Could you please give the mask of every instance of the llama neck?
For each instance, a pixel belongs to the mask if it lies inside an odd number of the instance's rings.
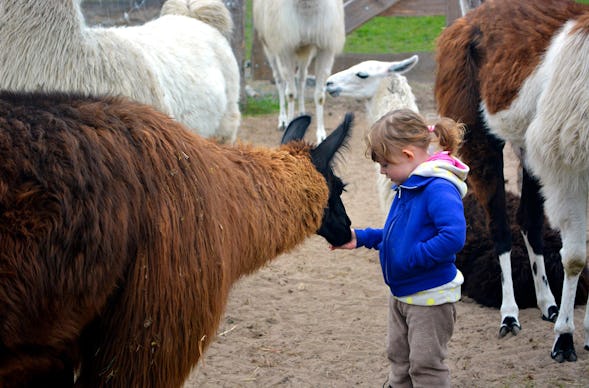
[[[409,84],[404,76],[396,75],[382,79],[375,94],[366,104],[367,113],[371,123],[375,121],[386,113],[392,110],[406,108],[418,112],[418,108],[416,104],[416,100]]]
[[[228,225],[228,236],[239,236],[240,243],[235,242],[231,272],[234,280],[259,268],[282,253],[287,252],[316,232],[320,226],[327,201],[328,191],[324,178],[314,167],[307,153],[288,152],[285,148],[277,151],[249,148],[238,160],[233,161],[232,169],[241,171],[240,183],[243,190],[229,192],[226,201],[235,201],[240,205],[232,211],[240,220],[240,224]]]

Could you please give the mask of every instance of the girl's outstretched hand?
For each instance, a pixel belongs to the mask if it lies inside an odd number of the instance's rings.
[[[351,232],[352,238],[349,242],[337,247],[330,245],[330,250],[343,249],[355,249],[357,246],[357,242],[356,235],[354,229],[351,229]]]

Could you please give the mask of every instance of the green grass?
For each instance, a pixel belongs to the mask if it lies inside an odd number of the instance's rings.
[[[434,47],[434,41],[445,25],[445,16],[434,16],[412,17],[403,16],[393,17],[375,17],[346,36],[345,53],[404,53],[424,51],[432,51]],[[251,58],[251,48],[254,35],[252,17],[252,0],[247,0],[246,5],[245,41],[247,51],[246,58]]]
[[[407,16],[391,17],[376,17],[350,33],[346,38],[346,42],[344,50],[345,53],[397,53],[426,52],[433,51],[435,40],[445,26],[445,16],[429,16],[411,17]]]
[[[272,114],[278,112],[279,108],[278,103],[278,99],[270,95],[266,95],[268,96],[247,97],[247,102],[243,108],[242,106],[242,114],[245,116],[255,116],[259,115]]]

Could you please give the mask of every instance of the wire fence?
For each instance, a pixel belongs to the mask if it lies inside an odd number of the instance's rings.
[[[130,8],[135,7],[139,8],[145,6],[161,6],[165,0],[84,0],[83,4],[89,4],[98,5],[103,7],[124,8]]]
[[[92,25],[100,25],[106,27],[116,25],[131,25],[140,24],[152,19],[158,15],[162,5],[165,0],[85,0],[81,3],[87,24]]]

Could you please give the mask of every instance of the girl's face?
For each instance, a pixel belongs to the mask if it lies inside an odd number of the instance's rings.
[[[388,177],[391,181],[397,185],[402,184],[409,176],[414,169],[428,157],[427,152],[413,147],[409,147],[402,150],[400,154],[392,160],[383,161],[379,161],[380,169],[380,173]]]

